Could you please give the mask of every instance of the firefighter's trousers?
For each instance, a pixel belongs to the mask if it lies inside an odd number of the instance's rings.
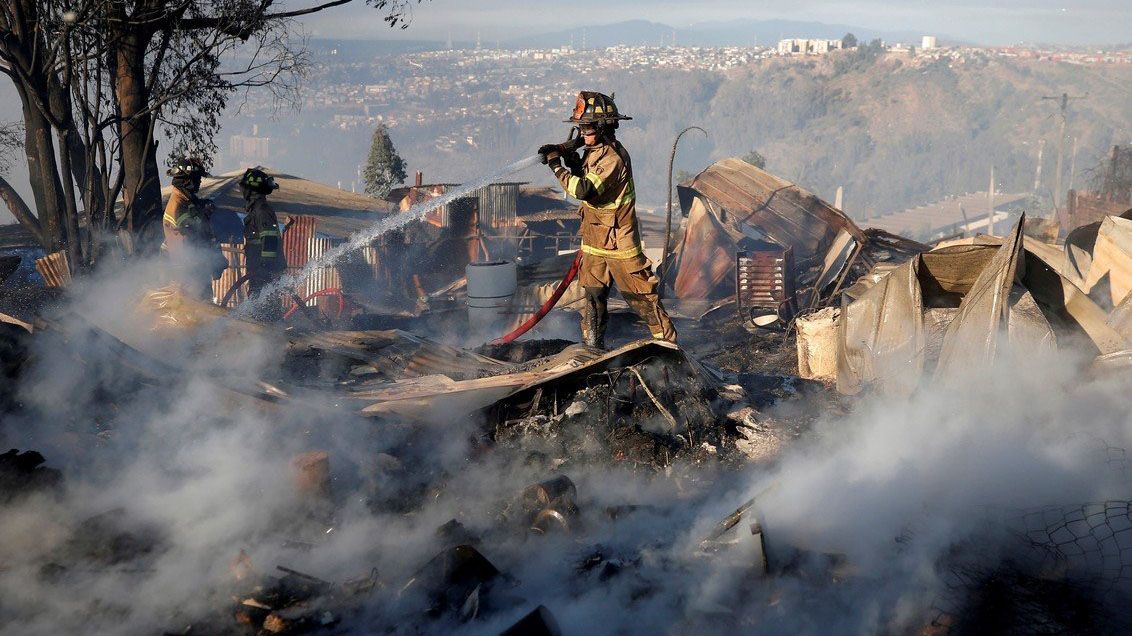
[[[629,258],[619,259],[596,255],[584,251],[579,276],[579,283],[585,291],[581,325],[584,340],[588,346],[604,348],[604,337],[608,319],[607,302],[611,283],[615,283],[622,296],[630,306],[646,323],[653,338],[676,342],[677,334],[658,296],[659,281],[653,272],[650,261],[641,253]]]

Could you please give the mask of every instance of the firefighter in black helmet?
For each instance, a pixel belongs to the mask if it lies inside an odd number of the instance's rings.
[[[245,258],[249,288],[249,297],[257,297],[284,272],[286,265],[277,216],[266,197],[279,187],[273,178],[260,169],[254,168],[246,170],[238,183],[245,200],[244,240]],[[274,322],[282,319],[282,296],[278,290],[265,300],[258,317],[265,321]]]
[[[604,335],[608,320],[607,305],[610,284],[615,282],[624,299],[645,322],[654,338],[676,342],[676,332],[659,299],[657,278],[648,259],[644,256],[635,207],[635,192],[630,155],[614,135],[620,121],[632,119],[620,114],[612,98],[597,92],[583,91],[578,94],[573,114],[567,122],[579,127],[579,137],[564,144],[550,144],[540,147],[539,152],[569,196],[580,200],[582,259],[579,278],[584,294],[581,328],[584,340],[590,346],[604,348]],[[580,159],[575,151],[584,146],[583,154]]]
[[[215,208],[211,200],[201,198],[197,195],[203,178],[208,175],[203,163],[200,159],[192,157],[173,158],[167,173],[172,179],[172,190],[163,215],[163,238],[162,249],[166,254],[172,267],[172,278],[188,285],[192,293],[207,299],[212,299],[211,281],[218,279],[228,264],[220,252],[211,228],[211,216]]]

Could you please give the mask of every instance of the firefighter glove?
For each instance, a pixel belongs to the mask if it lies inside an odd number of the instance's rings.
[[[561,146],[558,144],[546,144],[537,149],[543,164],[549,164],[549,163],[557,160],[562,154]]]

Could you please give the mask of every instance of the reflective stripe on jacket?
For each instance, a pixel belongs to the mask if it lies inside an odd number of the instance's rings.
[[[245,256],[248,274],[253,277],[281,273],[286,266],[282,248],[282,237],[278,225],[277,215],[265,198],[258,197],[247,203],[246,209],[247,214],[244,221]]]
[[[584,251],[593,255],[617,259],[633,258],[643,252],[635,209],[635,188],[629,154],[619,142],[615,141],[586,148],[580,164],[570,168],[560,166],[555,169],[555,175],[568,195],[581,201],[581,234]]]

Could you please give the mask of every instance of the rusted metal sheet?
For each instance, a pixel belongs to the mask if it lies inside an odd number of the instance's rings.
[[[1024,217],[1007,238],[983,236],[925,252],[891,270],[853,302],[843,304],[839,321],[838,390],[853,394],[872,384],[893,395],[911,395],[924,372],[932,369],[937,374],[965,372],[970,362],[992,360],[1003,337],[1026,350],[1054,347],[1059,338],[1053,326],[1077,342],[1091,341],[1099,354],[1110,354],[1128,347],[1124,337],[1106,322],[1107,314],[1059,271],[1064,269],[1063,255],[1037,242],[1023,239]]]
[[[307,264],[309,257],[310,241],[314,238],[317,224],[317,218],[310,216],[301,215],[288,217],[282,237],[285,258],[289,268],[302,268]]]
[[[865,235],[847,216],[816,196],[787,181],[757,168],[738,158],[728,158],[717,162],[696,176],[689,189],[696,195],[709,199],[720,209],[719,220],[734,231],[741,233],[744,226],[754,226],[774,242],[794,249],[795,257],[802,261],[823,256],[839,229],[844,229],[860,242],[864,243]]]
[[[302,282],[297,286],[296,293],[305,298],[321,290],[331,288],[341,288],[341,278],[336,267],[323,267],[315,270]],[[318,259],[335,245],[333,240],[325,238],[314,237],[309,240],[308,259]],[[325,305],[325,309],[329,312],[331,303],[337,304],[337,299],[329,297],[320,297],[307,301],[307,306],[316,306],[323,310]],[[288,273],[299,271],[289,265]]]
[[[721,283],[729,280],[734,266],[735,241],[709,210],[710,203],[698,198],[691,205],[684,236],[678,255],[677,272],[674,284],[675,296],[682,300],[703,300],[720,296]]]
[[[68,286],[71,280],[71,275],[67,256],[65,251],[59,251],[35,260],[35,266],[38,272],[43,276],[46,286],[50,288],[60,288]]]
[[[531,391],[552,382],[561,381],[567,382],[612,368],[624,368],[649,358],[665,357],[676,358],[693,362],[676,345],[660,340],[640,340],[612,351],[595,353],[579,345],[572,346],[533,369],[485,377],[456,381],[444,375],[431,375],[408,379],[358,391],[352,395],[353,400],[369,404],[360,411],[365,415],[376,416],[394,414],[412,418],[423,417],[450,409],[454,412],[468,412],[482,408],[521,391]]]

